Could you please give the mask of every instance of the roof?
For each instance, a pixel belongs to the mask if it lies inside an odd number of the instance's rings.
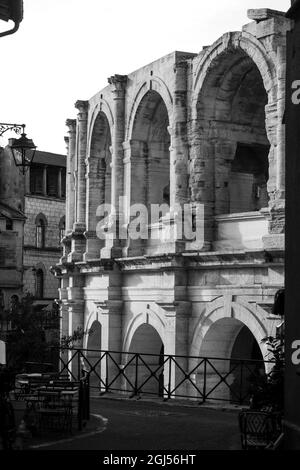
[[[26,218],[23,212],[16,209],[12,207],[7,204],[0,201],[0,217],[8,217],[14,219],[24,219]]]
[[[291,18],[295,18],[296,15],[299,15],[300,17],[300,0],[294,0],[292,1],[292,5],[291,7],[286,14],[286,17]]]
[[[66,167],[66,157],[65,155],[42,151],[37,150],[33,161],[35,163],[42,163],[44,164],[57,166]]]

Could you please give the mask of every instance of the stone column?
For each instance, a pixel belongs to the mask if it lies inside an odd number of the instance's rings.
[[[83,298],[83,293],[84,279],[76,270],[73,274],[69,276],[69,285],[66,289],[67,293],[68,321],[68,334],[69,336],[73,335],[74,331],[80,328],[84,329],[84,310],[85,302]],[[71,368],[74,375],[77,376],[78,364],[77,357],[76,360],[72,361]],[[83,338],[77,342],[76,347],[83,348]],[[68,358],[70,360],[72,355],[70,350]]]
[[[183,380],[184,376],[182,371],[188,371],[188,320],[191,307],[191,303],[186,301],[178,301],[174,302],[158,302],[158,304],[164,312],[165,323],[164,352],[165,355],[180,356],[174,358],[176,362],[172,361],[167,363],[164,368],[164,385],[167,390],[169,375],[170,372],[171,381],[170,385],[171,391]],[[173,394],[173,398],[177,395],[185,395],[189,384],[185,381]],[[171,372],[169,369],[171,366]]]
[[[59,168],[58,173],[58,197],[61,198],[62,196],[62,168]]]
[[[74,106],[79,110],[77,118],[77,180],[76,203],[76,220],[73,226],[72,239],[72,245],[71,252],[68,258],[68,261],[81,261],[85,250],[85,239],[84,234],[86,226],[85,224],[86,218],[86,167],[87,133],[88,105],[88,101],[77,101]]]
[[[86,160],[87,174],[86,172],[87,187],[86,202],[87,200],[86,221],[86,225],[87,229],[84,234],[86,239],[86,251],[84,255],[84,260],[95,259],[100,257],[100,250],[103,246],[104,242],[97,237],[96,230],[97,221],[96,214],[98,206],[105,202],[105,173],[106,169],[105,164],[105,158],[99,154],[97,157],[90,157]]]
[[[47,165],[44,165],[43,168],[43,196],[47,196]]]
[[[108,79],[109,84],[110,84],[114,102],[114,125],[112,137],[112,175],[111,198],[111,204],[115,207],[116,215],[115,221],[117,230],[117,235],[114,240],[113,246],[110,250],[110,257],[117,257],[122,256],[122,243],[118,236],[119,226],[122,220],[122,208],[119,204],[119,199],[123,194],[124,183],[123,166],[123,146],[125,131],[125,94],[126,90],[127,76],[121,75],[114,75]]]
[[[67,147],[67,157],[66,180],[66,234],[72,231],[73,225],[75,221],[75,183],[74,179],[75,165],[75,155],[76,133],[76,119],[67,119],[66,124],[67,128],[68,126],[69,132]]]
[[[171,131],[170,129],[171,136],[170,159],[170,203],[172,209],[175,203],[182,205],[188,202],[189,198],[188,191],[188,163],[189,155],[187,137],[187,63],[183,61],[175,64],[175,83],[173,107],[173,123]]]
[[[78,144],[77,150],[78,172],[78,181],[77,204],[77,215],[75,224],[76,228],[80,229],[85,228],[86,212],[86,162],[87,140],[87,131],[88,109],[88,101],[80,101],[80,100],[75,103],[75,107],[78,109],[77,122],[77,132]]]
[[[191,202],[196,205],[198,203],[202,204],[204,208],[204,242],[201,242],[201,250],[206,251],[210,249],[214,235],[214,215],[215,193],[214,163],[215,157],[215,142],[211,140],[208,130],[202,129],[205,124],[194,121],[191,125],[191,132],[190,165],[190,184]]]
[[[134,204],[143,204],[147,207],[148,198],[147,197],[147,164],[148,149],[147,142],[136,140],[131,140],[123,143],[124,153],[124,194],[126,202],[126,206],[124,209],[124,222],[127,227],[131,220],[136,215],[130,216],[130,207]],[[126,242],[126,248],[127,256],[135,256],[143,254],[143,251],[145,243],[143,239],[131,240],[129,237]],[[145,224],[147,224],[148,220],[145,220]]]
[[[230,213],[230,194],[229,192],[230,186],[231,162],[234,160],[237,146],[236,142],[231,141],[220,138],[218,138],[215,143],[215,215],[226,214]]]

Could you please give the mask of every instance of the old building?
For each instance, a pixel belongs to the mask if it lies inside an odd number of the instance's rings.
[[[162,354],[187,356],[180,363],[183,370],[191,370],[194,356],[259,359],[266,358],[267,348],[261,341],[265,336],[274,333],[278,320],[271,312],[274,294],[284,283],[285,129],[283,121],[285,101],[286,35],[292,24],[284,13],[266,9],[248,10],[250,21],[239,31],[227,33],[197,54],[176,51],[126,76],[114,75],[108,79],[109,84],[87,101],[77,101],[78,119],[66,121],[69,128],[67,170],[66,231],[63,256],[55,271],[61,279],[60,295],[64,334],[81,326],[87,333],[81,345],[95,349],[156,354]],[[174,240],[168,236],[168,229],[174,227],[178,211],[186,204],[190,205],[193,216],[192,225],[197,226],[196,207],[201,208],[199,219],[203,216],[201,238],[193,241],[184,236]],[[132,206],[142,204],[150,211],[153,204],[164,204],[170,207],[155,224],[139,215],[144,239],[130,236],[130,225],[133,219]],[[105,214],[96,209],[103,203],[111,204],[112,210],[104,225],[110,233],[116,228],[117,236],[99,239],[99,223]],[[116,353],[115,360],[121,365],[124,358]],[[102,378],[108,373],[103,366]]]
[[[61,240],[64,234],[65,226],[65,221],[66,161],[65,156],[48,152],[37,151],[32,165],[26,177],[25,185],[24,212],[26,216],[26,223],[24,229],[24,290],[33,294],[37,298],[36,302],[45,306],[58,296],[58,281],[50,272],[50,267],[58,262],[61,255]]]
[[[50,267],[58,261],[61,256],[61,240],[64,234],[65,224],[65,193],[66,171],[65,156],[37,150],[32,167],[23,176],[14,164],[10,149],[8,147],[1,149],[0,164],[0,221],[1,226],[0,239],[0,251],[1,255],[0,268],[0,288],[2,295],[3,308],[9,308],[10,299],[13,294],[20,296],[26,292],[30,293],[35,296],[37,305],[46,306],[58,297],[58,280],[54,278],[50,272]]]

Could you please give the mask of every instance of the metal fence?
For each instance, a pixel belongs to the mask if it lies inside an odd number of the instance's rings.
[[[100,394],[118,392],[131,397],[142,395],[159,396],[165,399],[182,398],[197,400],[201,403],[211,401],[229,402],[243,405],[249,403],[252,388],[265,378],[267,373],[275,363],[268,361],[262,361],[246,359],[229,359],[213,357],[205,357],[145,354],[121,351],[106,351],[83,349],[61,350],[60,359],[60,374],[68,373],[73,380],[78,380],[84,375],[89,377],[89,384],[92,392]]]

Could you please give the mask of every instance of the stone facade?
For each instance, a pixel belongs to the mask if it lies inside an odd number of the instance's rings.
[[[274,331],[278,320],[271,313],[274,294],[284,283],[284,245],[285,153],[284,132],[286,32],[290,29],[290,21],[280,12],[263,9],[248,11],[251,21],[238,32],[227,33],[197,54],[174,52],[126,76],[114,75],[108,79],[109,84],[89,100],[76,102],[77,120],[68,119],[69,134],[68,138],[66,236],[64,240],[64,254],[55,271],[61,282],[62,333],[71,332],[78,326],[88,329],[97,325],[97,339],[86,334],[82,345],[106,350],[174,354],[186,356],[265,358],[267,351],[261,339]],[[192,206],[201,203],[204,208],[203,238],[201,242],[183,239],[172,241],[161,235],[157,241],[117,237],[101,241],[97,236],[97,207],[104,202],[112,204],[116,211],[108,216],[107,227],[117,226],[127,230],[131,220],[129,207],[140,202],[149,208],[153,204],[167,203],[170,207],[169,220],[175,217],[175,209],[188,203]],[[164,216],[156,224],[147,226],[147,232],[164,231]]]
[[[61,191],[62,181],[65,177],[65,157],[62,155],[52,154],[48,152],[36,152],[35,161],[35,165],[26,176],[26,189],[24,201],[24,211],[26,215],[26,221],[24,229],[24,265],[23,288],[25,292],[29,292],[37,297],[40,303],[58,298],[58,293],[59,281],[50,273],[50,268],[57,263],[61,255],[61,239],[65,226],[65,191]],[[43,246],[37,246],[37,228],[38,222],[41,218],[45,222],[43,226],[44,234]],[[43,289],[42,296],[36,292],[37,286],[37,274],[38,270],[42,270],[43,274]],[[54,172],[54,186],[50,188],[49,174],[52,176],[52,168],[57,168],[57,180]]]
[[[65,174],[66,160],[65,156],[45,152],[37,151],[32,168],[23,176],[15,166],[9,147],[1,149],[0,168],[0,259],[0,289],[3,307],[7,309],[10,304],[10,299],[13,294],[20,296],[26,292],[33,294],[37,298],[36,302],[46,306],[52,300],[58,297],[59,282],[50,272],[50,267],[58,262],[62,254],[61,241],[65,227]],[[41,238],[37,244],[37,236]],[[42,219],[43,224],[39,224]]]

